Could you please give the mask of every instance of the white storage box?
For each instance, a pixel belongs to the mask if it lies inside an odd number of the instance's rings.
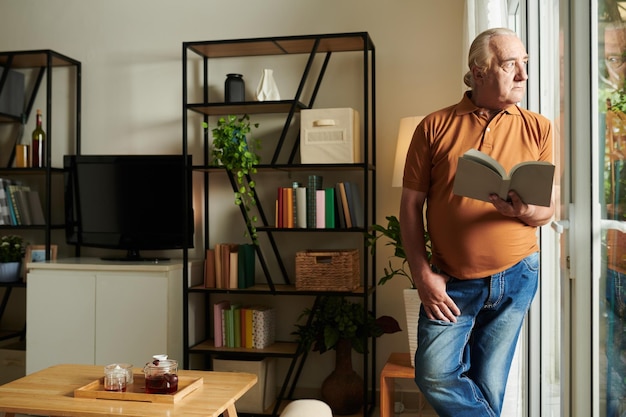
[[[275,369],[276,365],[274,358],[268,358],[248,360],[230,360],[215,358],[213,361],[213,371],[241,372],[255,374],[258,376],[258,381],[246,394],[236,401],[236,407],[238,412],[249,413],[264,413],[273,403],[276,399]]]
[[[362,161],[360,145],[361,141],[359,114],[356,110],[349,108],[332,108],[330,109],[306,109],[301,111],[301,139],[300,147],[301,163],[306,164],[318,163],[322,164],[339,163],[358,163]]]

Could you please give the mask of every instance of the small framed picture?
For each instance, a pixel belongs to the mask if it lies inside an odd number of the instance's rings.
[[[26,276],[28,272],[27,263],[36,262],[42,262],[46,261],[46,245],[30,245],[26,247],[23,268],[23,280],[26,281]],[[57,256],[57,245],[50,245],[50,260],[56,260]]]

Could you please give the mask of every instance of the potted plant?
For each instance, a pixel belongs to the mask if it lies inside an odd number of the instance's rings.
[[[367,342],[368,337],[379,337],[387,333],[394,333],[401,330],[397,321],[389,316],[382,316],[376,319],[371,312],[364,314],[364,309],[362,304],[349,301],[345,296],[322,296],[317,299],[313,307],[305,309],[299,318],[308,318],[306,325],[296,325],[297,329],[294,333],[303,348],[307,350],[311,349],[323,353],[329,350],[336,350],[335,370],[322,383],[322,399],[329,404],[335,414],[342,415],[355,413],[361,408],[363,395],[363,379],[352,369],[351,354],[352,349],[360,353],[368,353]]]
[[[255,224],[257,220],[257,216],[251,213],[251,208],[257,204],[254,193],[255,182],[249,176],[257,172],[256,167],[260,160],[260,156],[256,153],[260,146],[260,140],[253,140],[249,137],[251,126],[248,114],[240,117],[233,115],[218,118],[217,127],[212,129],[213,139],[211,151],[213,164],[224,166],[232,175],[232,179],[236,187],[235,196],[235,204],[240,205],[244,208],[247,225],[252,241],[256,243],[257,236]],[[251,125],[258,129],[258,123]]]
[[[14,235],[8,235],[0,237],[0,282],[10,282],[19,280],[20,267],[24,256],[26,248],[22,237]]]
[[[406,254],[402,244],[400,229],[400,223],[397,217],[392,215],[386,217],[387,222],[386,226],[375,224],[371,226],[369,231],[366,235],[366,240],[371,252],[372,256],[375,256],[377,241],[381,238],[387,238],[385,245],[394,247],[394,253],[391,258],[397,258],[402,262],[398,265],[393,263],[391,259],[388,260],[388,267],[384,267],[384,276],[379,280],[378,284],[383,285],[396,276],[401,276],[408,280],[409,284],[409,288],[405,288],[403,292],[405,307],[408,340],[409,344],[409,352],[412,366],[414,366],[414,358],[417,347],[417,325],[419,314],[420,302],[419,295],[415,287],[409,271],[404,268],[407,266]],[[428,231],[424,229],[424,237],[427,255],[429,262],[432,256],[432,245]]]

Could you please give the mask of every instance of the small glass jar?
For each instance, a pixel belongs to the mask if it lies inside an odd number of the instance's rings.
[[[172,394],[178,391],[178,377],[177,372],[178,368],[178,364],[176,360],[167,359],[167,355],[154,355],[152,361],[147,363],[144,368],[145,380],[145,393],[150,394]]]

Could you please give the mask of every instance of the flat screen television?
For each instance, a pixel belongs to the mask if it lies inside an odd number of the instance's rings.
[[[64,159],[65,177],[65,209],[66,241],[71,244],[89,247],[125,250],[125,256],[104,258],[108,260],[153,261],[168,259],[156,257],[143,257],[139,251],[180,249],[193,247],[193,217],[190,191],[185,191],[185,178],[190,190],[191,178],[182,155],[65,155]],[[186,207],[190,208],[185,217]]]

